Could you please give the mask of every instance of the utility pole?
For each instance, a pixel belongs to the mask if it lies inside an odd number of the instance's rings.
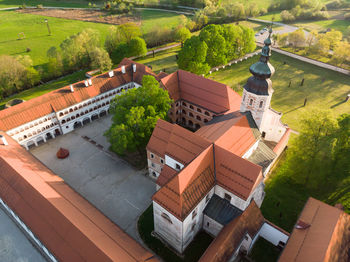
[[[51,35],[51,32],[50,27],[48,21],[48,19],[46,19],[44,20],[47,25],[47,27],[49,35]]]

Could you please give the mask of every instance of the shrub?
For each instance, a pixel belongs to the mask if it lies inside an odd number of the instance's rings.
[[[37,9],[43,9],[43,5],[42,4],[38,4],[40,5],[37,5]]]
[[[295,19],[294,15],[292,15],[289,11],[285,10],[281,12],[281,18],[283,22],[290,22],[295,21]]]

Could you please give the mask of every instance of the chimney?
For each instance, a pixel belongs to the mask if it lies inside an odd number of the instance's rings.
[[[136,70],[136,64],[133,64],[133,71],[135,74]]]
[[[108,75],[109,73],[109,77],[113,77],[114,75],[114,71],[112,70],[113,71],[109,71]]]
[[[6,139],[3,135],[0,135],[1,141],[2,139],[2,143],[5,147],[6,145],[7,147],[8,143]]]
[[[73,85],[70,85],[70,88],[71,92],[74,92],[74,88]]]
[[[126,73],[124,64],[121,68],[122,69],[122,73],[125,74]]]
[[[88,81],[86,80],[85,79],[84,83],[87,88],[88,86]]]

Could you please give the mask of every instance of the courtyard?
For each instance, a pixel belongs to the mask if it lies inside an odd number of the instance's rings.
[[[54,172],[65,180],[68,184],[132,237],[142,243],[137,232],[137,222],[138,218],[151,203],[151,197],[154,193],[156,188],[154,183],[147,175],[145,170],[137,170],[114,154],[108,151],[109,144],[103,134],[109,127],[111,123],[111,116],[108,115],[73,131],[65,135],[50,140],[46,143],[31,149],[30,152]],[[69,157],[63,160],[57,159],[56,154],[60,147],[67,148],[70,152]]]

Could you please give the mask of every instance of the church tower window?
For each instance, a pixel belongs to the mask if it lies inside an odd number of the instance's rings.
[[[250,99],[249,105],[251,106],[253,103],[253,99]]]
[[[262,108],[263,106],[263,101],[260,101],[259,108]]]

